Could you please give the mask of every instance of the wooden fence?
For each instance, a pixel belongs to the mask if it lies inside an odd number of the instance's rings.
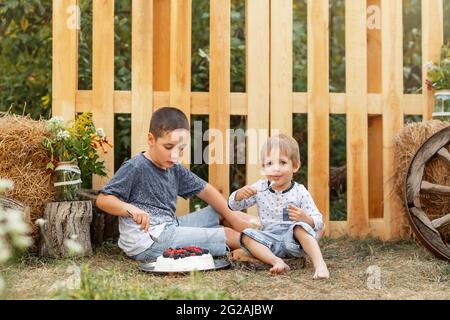
[[[402,129],[404,115],[423,115],[424,119],[430,119],[433,101],[433,94],[424,89],[423,94],[404,94],[403,81],[403,51],[402,0],[347,0],[345,17],[346,31],[346,93],[329,93],[329,0],[309,0],[307,4],[308,54],[308,93],[293,92],[292,78],[293,74],[293,0],[246,0],[246,93],[230,93],[230,0],[210,1],[210,92],[191,92],[191,0],[132,0],[132,91],[114,91],[114,0],[93,0],[93,82],[91,91],[77,90],[77,49],[78,29],[67,21],[73,21],[77,0],[53,0],[53,114],[70,119],[78,112],[91,111],[98,127],[103,127],[110,138],[114,135],[114,113],[131,113],[132,137],[132,155],[146,149],[146,134],[152,111],[162,106],[176,105],[188,115],[209,114],[211,127],[224,131],[230,126],[230,115],[246,115],[248,129],[276,129],[292,135],[292,117],[294,113],[308,113],[308,187],[324,217],[329,235],[334,236],[346,234],[362,238],[370,233],[385,239],[400,237],[403,214],[401,201],[393,191],[393,136]],[[329,114],[346,114],[347,138],[347,221],[329,221]],[[443,39],[443,0],[422,0],[422,61],[437,60]],[[210,164],[209,179],[226,197],[229,193],[230,165]],[[370,29],[366,27],[369,7],[381,9],[381,28]],[[104,157],[110,174],[105,180],[94,176],[94,187],[101,187],[114,171],[113,151]],[[247,169],[247,181],[252,182],[260,177],[259,166],[248,164]],[[180,201],[180,208],[186,212],[186,202]]]

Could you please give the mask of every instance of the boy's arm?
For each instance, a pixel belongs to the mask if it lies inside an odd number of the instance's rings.
[[[100,193],[97,198],[96,206],[102,210],[112,215],[122,217],[128,217],[129,215],[128,210],[131,214],[135,222],[140,225],[142,230],[148,231],[149,225],[150,223],[149,214],[133,205],[125,202],[112,195]]]
[[[251,207],[255,205],[256,203],[256,190],[249,186],[245,186],[244,188],[234,191],[230,196],[228,200],[228,205],[231,210],[243,210]],[[239,197],[239,193],[240,191],[246,193],[245,198]]]
[[[311,195],[307,189],[302,185],[301,192],[301,208],[304,213],[304,221],[306,222],[316,231],[323,228],[323,217],[316,205]]]
[[[240,232],[249,227],[249,222],[239,217],[239,215],[234,214],[232,210],[229,208],[227,203],[223,196],[219,191],[209,184],[206,185],[206,186],[197,196],[201,199],[206,202],[214,209],[221,214],[224,219],[228,221],[235,230]]]

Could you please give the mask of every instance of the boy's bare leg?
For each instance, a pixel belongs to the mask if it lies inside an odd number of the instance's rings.
[[[260,243],[245,235],[244,235],[242,239],[243,242],[247,248],[252,254],[255,257],[265,263],[272,265],[272,268],[270,269],[270,273],[275,274],[286,272],[290,270],[289,266],[280,258],[274,255],[269,248]]]
[[[311,259],[315,268],[315,272],[313,278],[316,279],[325,279],[329,278],[329,272],[326,264],[323,259],[321,251],[319,246],[317,240],[308,233],[300,226],[296,226],[294,229],[294,233],[295,237],[300,243],[303,249]]]
[[[326,228],[325,224],[323,224],[323,227],[317,231],[317,236],[316,238],[318,242],[323,236],[324,236]]]
[[[238,232],[233,229],[226,227],[224,227],[225,235],[226,239],[226,243],[228,247],[232,250],[239,249],[240,247],[240,232]]]

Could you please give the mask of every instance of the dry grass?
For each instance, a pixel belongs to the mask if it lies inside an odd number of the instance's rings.
[[[123,256],[115,245],[108,245],[99,249],[93,257],[74,261],[76,264],[89,266],[90,281],[94,281],[93,285],[101,288],[97,294],[86,292],[86,287],[69,294],[62,295],[49,294],[48,289],[57,281],[67,279],[66,268],[74,262],[69,259],[63,260],[48,260],[30,256],[1,270],[2,275],[7,279],[8,287],[4,299],[62,298],[104,298],[171,299],[175,298],[202,299],[210,298],[217,299],[404,299],[450,299],[450,263],[436,259],[422,247],[413,241],[382,242],[374,239],[359,241],[345,238],[335,240],[323,239],[322,244],[324,256],[329,265],[332,277],[327,281],[312,281],[312,267],[308,261],[306,268],[295,269],[286,275],[272,276],[264,270],[255,271],[236,267],[232,269],[189,276],[165,277],[143,273],[137,270],[137,263]],[[381,290],[368,290],[366,269],[373,264],[381,269]],[[206,289],[210,289],[213,294],[205,294]],[[117,294],[117,290],[122,290],[123,294]]]
[[[14,188],[5,195],[20,202],[31,208],[31,220],[34,221],[43,215],[45,203],[52,201],[54,198],[54,193],[50,171],[46,169],[49,158],[45,149],[41,142],[43,137],[49,135],[44,120],[36,121],[28,117],[0,113],[0,178],[8,179],[14,181]],[[39,237],[39,232],[35,224],[29,225],[33,230],[33,237],[36,242]]]

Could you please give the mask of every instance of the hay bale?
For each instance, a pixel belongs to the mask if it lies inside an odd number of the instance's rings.
[[[396,170],[395,183],[395,190],[399,196],[403,199],[404,185],[405,176],[409,165],[412,158],[423,143],[432,135],[446,127],[450,126],[450,122],[435,120],[407,124],[401,132],[397,134],[394,141]],[[436,194],[421,194],[420,199],[424,211],[430,219],[436,219],[450,212],[450,202],[448,197]],[[435,158],[428,163],[425,168],[423,179],[433,183],[450,186],[450,168],[442,159]],[[450,225],[441,230],[444,240],[448,243],[450,239]],[[405,212],[406,215],[406,208],[404,208]],[[409,232],[412,235],[411,229]]]
[[[39,238],[39,231],[34,221],[43,216],[45,203],[50,202],[54,200],[54,189],[52,183],[52,172],[46,169],[49,158],[44,147],[42,146],[41,141],[44,136],[49,136],[44,120],[36,121],[28,117],[7,114],[0,116],[0,178],[8,179],[14,182],[14,189],[8,192],[6,196],[16,200],[31,208],[31,221],[32,235],[36,245]],[[31,249],[37,250],[37,246]]]

